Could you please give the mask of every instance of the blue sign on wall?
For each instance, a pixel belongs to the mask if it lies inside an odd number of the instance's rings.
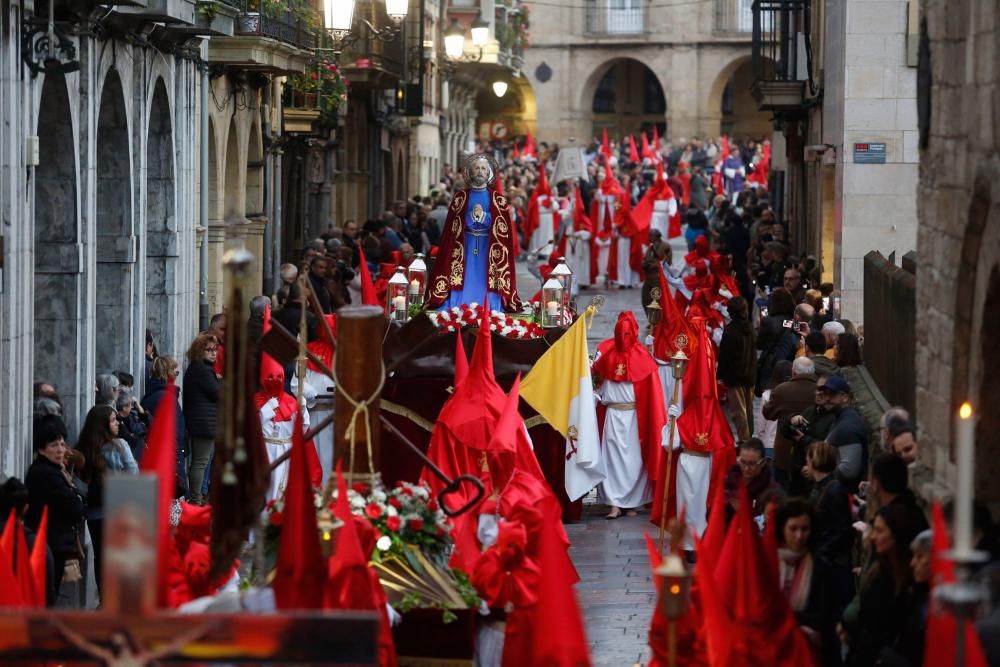
[[[886,161],[886,143],[854,143],[854,163],[859,164],[884,164]]]

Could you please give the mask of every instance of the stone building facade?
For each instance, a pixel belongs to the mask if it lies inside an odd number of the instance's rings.
[[[1000,490],[995,481],[1000,473],[1000,414],[995,407],[1000,391],[1000,320],[996,316],[1000,303],[1000,143],[996,128],[1000,107],[995,96],[1000,79],[997,57],[1000,41],[1000,15],[993,6],[973,0],[923,0],[921,29],[926,38],[919,93],[921,125],[917,291],[917,407],[921,436],[921,457],[933,468],[940,494],[954,488],[956,470],[953,446],[956,414],[960,404],[968,399],[978,416],[976,460],[976,497],[996,510],[1000,505]]]
[[[601,0],[585,3],[526,3],[531,9],[531,43],[525,54],[525,73],[537,99],[537,137],[565,144],[571,137],[588,139],[607,126],[611,135],[620,136],[656,124],[661,134],[676,139],[695,136],[719,136],[724,130],[760,138],[771,130],[768,114],[758,112],[748,97],[751,25],[750,3],[739,0],[714,0],[702,3],[654,3]],[[731,85],[734,75],[743,80],[743,85]],[[608,73],[617,66],[614,78]]]
[[[0,297],[0,474],[22,475],[31,458],[32,381],[53,382],[64,400],[69,431],[75,433],[93,402],[96,373],[123,369],[142,379],[145,329],[152,329],[164,354],[181,354],[197,326],[197,283],[184,277],[196,274],[197,176],[198,130],[196,108],[199,77],[197,48],[173,48],[138,38],[110,12],[90,23],[88,33],[67,35],[76,52],[59,54],[63,62],[79,61],[78,70],[32,73],[21,57],[21,19],[37,11],[30,2],[3,0],[0,27],[0,153],[3,167],[0,183],[0,233],[3,237],[3,279]],[[37,162],[28,149],[37,144]]]

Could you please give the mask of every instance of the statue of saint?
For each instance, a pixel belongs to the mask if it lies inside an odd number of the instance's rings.
[[[496,187],[496,166],[491,157],[485,154],[475,154],[466,161],[465,180],[471,186],[456,193],[450,204],[435,263],[429,279],[427,300],[430,308],[445,309],[472,303],[482,303],[485,297],[491,310],[516,312],[523,308],[516,289],[515,251],[515,231],[511,222],[508,199]]]

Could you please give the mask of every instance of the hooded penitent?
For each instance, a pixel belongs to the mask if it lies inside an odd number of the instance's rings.
[[[702,235],[695,239],[695,248],[684,257],[686,263],[691,266],[696,268],[700,263],[708,267],[712,263],[717,261],[718,253],[711,249],[709,240],[706,236]]]

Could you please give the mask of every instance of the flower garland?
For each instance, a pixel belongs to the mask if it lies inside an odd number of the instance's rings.
[[[482,315],[482,306],[474,302],[446,310],[436,311],[428,311],[428,315],[432,322],[444,333],[459,331],[463,328],[476,326],[480,323]],[[490,311],[490,330],[508,338],[527,340],[540,338],[544,336],[545,330],[533,321],[498,311]]]

